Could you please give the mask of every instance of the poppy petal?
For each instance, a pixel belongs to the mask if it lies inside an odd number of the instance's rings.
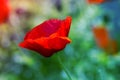
[[[27,40],[25,41],[20,43],[19,46],[23,48],[26,48],[32,50],[36,50],[36,46],[35,48],[33,40]]]
[[[34,40],[27,40],[19,44],[20,47],[27,48],[27,49],[35,51],[44,56],[47,57],[51,56],[54,52],[57,52],[54,50],[52,50],[44,47],[39,44]]]
[[[51,36],[53,37],[50,36],[50,38],[42,38],[35,40],[36,43],[47,49],[61,50],[61,49],[65,48],[66,44],[70,43],[71,41],[69,38],[65,37],[53,36],[55,37]]]
[[[52,19],[48,20],[37,26],[27,33],[24,39],[24,40],[29,39],[36,39],[42,37],[47,37],[51,35],[53,33],[57,31],[60,26],[62,20],[55,19]]]
[[[71,41],[69,38],[65,37],[56,37],[49,39],[49,41],[48,46],[53,49],[57,50],[61,50],[65,48],[66,44],[70,43]]]
[[[36,51],[37,52],[41,54],[43,54],[41,55],[48,57],[46,56],[50,56],[54,53],[58,51],[63,49],[64,47],[65,49],[66,44],[70,43],[72,41],[66,37],[52,37],[50,38],[42,38],[34,40],[30,39],[25,41],[19,44],[21,45],[18,46],[22,46],[21,47]]]
[[[63,20],[59,29],[57,32],[59,36],[68,36],[68,34],[69,32],[72,19],[73,18],[69,16],[64,20]]]
[[[45,36],[43,37],[48,37],[52,34],[56,32],[59,34],[57,35],[64,36],[68,36],[68,34],[70,27],[72,18],[69,16],[64,20],[52,19],[51,19],[47,21],[46,21],[43,23],[34,28],[26,34],[25,38],[24,39],[24,40],[29,39],[35,39]]]

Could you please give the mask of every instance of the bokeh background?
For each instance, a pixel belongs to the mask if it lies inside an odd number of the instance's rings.
[[[10,10],[9,19],[5,22],[0,24],[0,80],[69,80],[69,79],[64,70],[63,67],[59,61],[57,55],[61,58],[62,62],[73,80],[119,80],[120,78],[120,56],[119,47],[120,39],[119,41],[120,29],[120,0],[107,0],[106,2],[98,4],[90,4],[85,0],[9,0]],[[72,23],[69,36],[72,41],[69,45],[67,45],[65,49],[50,57],[46,58],[33,51],[32,51],[25,49],[20,48],[18,45],[23,39],[27,31],[28,31],[37,25],[48,19],[53,18],[65,19],[67,15],[72,16]],[[95,38],[93,32],[93,27],[97,26],[95,27],[97,27],[101,26],[107,29],[110,37],[117,42],[117,45],[116,52],[112,53],[100,47],[96,43]],[[0,13],[2,12],[1,10]]]

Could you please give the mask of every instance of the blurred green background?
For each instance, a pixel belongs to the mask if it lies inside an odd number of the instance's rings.
[[[72,79],[73,80],[119,80],[120,78],[120,55],[119,51],[114,54],[116,55],[112,55],[99,48],[96,43],[93,35],[92,28],[94,26],[103,26],[107,28],[109,31],[111,37],[119,42],[119,37],[120,31],[119,33],[120,25],[119,23],[120,19],[120,1],[118,0],[111,0],[104,3],[98,4],[88,4],[86,0],[10,0],[11,12],[10,14],[9,21],[0,25],[0,80],[69,80],[69,79],[64,70],[62,65],[60,63],[57,56],[61,57],[62,63],[66,68]],[[52,56],[48,58],[46,58],[33,51],[32,51],[25,49],[20,48],[18,45],[23,39],[27,31],[28,31],[37,25],[48,19],[52,18],[56,18],[63,19],[68,15],[73,17],[71,18],[73,18],[69,36],[72,41],[69,45],[67,45],[65,49]]]

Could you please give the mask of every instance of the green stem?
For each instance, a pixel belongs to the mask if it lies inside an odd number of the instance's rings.
[[[57,55],[59,63],[60,63],[63,69],[67,76],[68,76],[69,80],[73,80],[72,79],[67,69],[63,63],[59,55]]]

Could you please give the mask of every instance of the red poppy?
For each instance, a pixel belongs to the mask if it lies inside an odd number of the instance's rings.
[[[5,22],[8,18],[10,10],[9,3],[8,5],[8,0],[0,0],[0,23],[1,23]]]
[[[70,16],[68,17],[64,20],[52,19],[48,20],[37,26],[27,33],[25,37],[24,36],[24,41],[19,44],[20,47],[26,48],[37,52],[46,57],[48,57],[54,54],[54,53],[59,51],[65,48],[66,44],[70,43],[71,41],[68,37],[68,35],[71,23],[72,18]]]
[[[101,48],[105,50],[105,51],[113,54],[117,52],[118,51],[117,46],[117,42],[116,41],[111,39],[109,36],[109,34],[106,28],[104,27],[95,27],[93,28],[93,32],[97,45]]]
[[[88,0],[86,1],[90,4],[100,4],[106,1],[104,0]]]
[[[107,47],[107,46],[109,43],[109,36],[107,31],[106,28],[102,27],[94,27],[93,29],[93,33],[96,41],[99,47],[103,48]]]

